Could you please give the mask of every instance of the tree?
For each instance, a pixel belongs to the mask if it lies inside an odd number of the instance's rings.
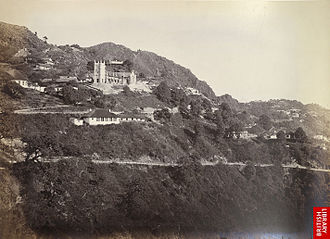
[[[187,105],[179,105],[178,109],[183,118],[189,119],[190,118],[189,111]]]
[[[228,103],[222,103],[219,108],[220,109],[222,118],[224,123],[227,124],[228,124],[233,115],[233,113]]]
[[[123,87],[123,92],[125,96],[134,96],[134,92],[132,91],[131,90],[127,85]]]
[[[153,92],[157,97],[160,100],[165,103],[170,104],[171,100],[171,91],[166,82],[164,81],[163,81],[155,88]]]
[[[46,36],[43,37],[45,43],[47,43],[48,37]]]
[[[295,131],[294,135],[295,139],[300,142],[306,142],[307,140],[307,136],[304,130],[300,127]]]
[[[93,71],[94,69],[94,61],[88,61],[87,63],[87,67],[86,65],[88,71]]]
[[[212,105],[210,101],[210,100],[204,98],[202,101],[202,104],[201,104],[206,113],[212,112]]]
[[[172,115],[167,108],[163,108],[165,109],[157,110],[154,112],[154,119],[157,120],[163,121],[165,122],[169,122],[171,118]]]
[[[64,102],[67,104],[75,104],[83,102],[87,97],[86,92],[81,90],[76,89],[73,87],[69,85],[63,87],[62,91],[63,97]]]
[[[271,121],[270,117],[264,114],[260,116],[259,119],[258,123],[263,129],[267,130],[271,129],[272,125],[272,121]]]
[[[78,44],[73,44],[70,46],[78,49],[81,49],[80,45]]]
[[[247,180],[249,180],[256,175],[256,169],[254,165],[251,161],[247,161],[246,164],[246,165],[243,170],[243,174]]]
[[[217,126],[217,137],[223,137],[224,135],[225,130],[224,132],[224,130],[225,126],[223,122],[222,116],[220,111],[216,111],[215,114],[215,123]]]
[[[5,85],[3,89],[5,93],[12,97],[13,98],[20,98],[25,95],[24,89],[18,84],[17,83],[12,81],[8,81]]]
[[[190,104],[191,108],[190,111],[193,116],[198,116],[200,115],[203,108],[202,106],[202,102],[199,100],[193,100],[193,102],[192,100]]]
[[[26,160],[37,160],[41,156],[62,156],[63,141],[63,137],[70,137],[72,134],[64,134],[70,124],[68,120],[65,116],[61,115],[53,114],[36,114],[29,117],[22,121],[22,141],[25,143],[24,150],[26,153]]]
[[[195,140],[203,136],[204,134],[204,127],[200,121],[196,120],[194,123],[195,139]]]
[[[55,87],[53,86],[47,86],[45,90],[46,93],[50,95],[55,95],[56,93]]]
[[[123,66],[127,68],[129,70],[127,71],[132,71],[133,64],[130,60],[126,60],[123,62]]]
[[[242,112],[237,115],[237,117],[238,119],[243,122],[247,122],[249,118],[249,116],[247,112],[245,111]]]
[[[235,119],[231,121],[230,127],[225,130],[225,134],[224,137],[227,138],[234,138],[235,135],[237,137],[235,138],[240,138],[240,133],[242,130],[242,124],[239,120]]]
[[[278,138],[276,139],[283,140],[286,138],[286,133],[285,135],[284,131],[280,130],[282,131],[277,132],[276,137]]]
[[[20,137],[22,125],[22,120],[20,115],[9,113],[4,113],[0,114],[0,139],[5,138],[11,138],[11,139],[15,138]]]
[[[184,91],[181,89],[175,88],[171,90],[171,103],[175,106],[181,106],[179,105],[187,106],[188,104],[189,99],[188,98]]]
[[[98,98],[94,103],[94,105],[99,108],[108,108],[112,110],[115,106],[116,106],[117,102],[115,98],[111,96],[106,96],[108,97]]]

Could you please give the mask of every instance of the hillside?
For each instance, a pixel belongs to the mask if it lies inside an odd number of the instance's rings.
[[[54,46],[43,41],[25,27],[13,25],[1,22],[0,25],[0,61],[5,62],[12,62],[21,56],[18,52],[26,47],[30,54],[30,58],[36,58],[33,62],[42,60],[44,58],[51,58],[55,63],[55,67],[53,74],[60,75],[74,75],[81,76],[87,72],[87,63],[94,60],[107,59],[107,60],[116,59],[124,61],[128,60],[134,63],[132,68],[139,74],[143,74],[146,77],[156,82],[167,81],[169,85],[177,86],[192,87],[197,89],[206,95],[211,98],[216,97],[213,91],[205,82],[198,80],[196,76],[189,70],[163,57],[159,56],[154,53],[145,51],[133,51],[126,47],[109,42],[85,48],[79,47],[78,45]]]
[[[41,50],[47,47],[47,44],[45,43],[29,30],[26,27],[8,24],[0,21],[0,61],[4,62],[10,60],[20,50],[26,48],[31,50],[36,49]]]
[[[133,69],[138,72],[143,74],[148,77],[157,79],[158,81],[165,80],[172,86],[192,87],[199,90],[212,99],[215,95],[212,89],[208,86],[206,82],[198,80],[196,76],[194,76],[190,70],[183,67],[164,57],[159,56],[154,53],[145,51],[137,50],[139,51],[133,51],[121,45],[117,45],[113,43],[103,43],[98,45],[90,47],[86,49],[90,54],[90,59],[118,59],[123,60],[127,59],[133,62]]]
[[[300,102],[292,100],[286,100],[283,99],[279,100],[270,100],[266,102],[256,101],[243,104],[240,104],[240,108],[242,111],[244,110],[258,119],[262,115],[268,115],[272,119],[273,125],[277,130],[283,128],[287,130],[293,130],[299,127],[303,127],[307,134],[311,136],[319,135],[323,135],[330,138],[330,110],[322,107],[318,105],[309,104],[305,105]]]

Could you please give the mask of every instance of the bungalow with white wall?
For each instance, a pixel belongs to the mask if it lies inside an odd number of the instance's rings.
[[[241,139],[245,139],[256,138],[258,135],[250,133],[246,130],[245,130],[240,133],[240,137]]]
[[[77,125],[81,125],[85,123],[89,125],[104,125],[117,124],[125,122],[145,122],[145,117],[130,113],[126,113],[116,114],[114,113],[109,110],[101,109],[96,109],[91,115],[82,117],[82,120],[72,120],[73,123]]]
[[[101,125],[118,124],[120,123],[120,119],[117,115],[113,113],[108,110],[100,109],[96,109],[92,115],[83,117],[83,121],[87,124],[92,125]]]
[[[186,87],[185,90],[184,90],[187,95],[201,95],[200,91],[197,89],[190,87]]]
[[[145,107],[144,107],[140,112],[147,117],[153,121],[154,121],[154,112],[158,110],[162,110],[162,108]]]
[[[35,90],[41,92],[45,92],[45,89],[46,87],[39,86],[38,83],[33,83],[26,80],[14,80],[14,82],[15,82],[21,86],[21,87]]]

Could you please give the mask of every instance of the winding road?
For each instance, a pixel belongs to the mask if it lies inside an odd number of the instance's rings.
[[[110,160],[106,161],[102,160],[92,160],[93,163],[98,164],[109,164],[130,165],[150,166],[169,167],[177,167],[182,165],[183,164],[173,163],[153,162],[147,162],[127,161],[120,161]],[[283,169],[284,168],[295,168],[313,171],[323,172],[327,172],[330,173],[330,169],[316,168],[312,168],[303,166],[296,164],[282,164]],[[242,162],[222,162],[216,161],[214,162],[201,162],[202,167],[203,166],[214,166],[220,164],[226,165],[229,166],[246,166],[246,163]],[[256,164],[253,166],[258,167],[272,167],[275,165],[273,164]]]
[[[96,164],[107,164],[128,165],[143,166],[170,167],[178,167],[183,165],[184,164],[175,163],[153,162],[130,161],[126,160],[125,161],[111,160],[100,160],[94,159],[90,161]],[[311,171],[322,172],[330,173],[330,169],[316,168],[306,167],[295,163],[293,164],[281,164],[282,168],[302,169]],[[201,163],[202,166],[215,166],[219,164],[230,166],[238,166],[243,167],[247,165],[246,163],[242,162],[221,162],[217,161],[213,162],[204,162],[206,161],[202,162]],[[39,160],[44,163],[52,163],[60,161],[62,159],[68,159],[71,157],[65,157],[63,158],[43,159]],[[256,164],[253,166],[258,167],[274,167],[274,164]],[[4,170],[7,168],[1,167],[0,166],[0,170]],[[17,163],[15,162],[9,162],[12,163]]]

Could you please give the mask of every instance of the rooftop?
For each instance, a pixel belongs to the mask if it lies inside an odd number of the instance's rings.
[[[110,110],[102,109],[95,109],[93,113],[91,115],[87,116],[84,117],[93,118],[117,118],[119,117],[115,114],[111,112],[108,111]]]
[[[140,114],[136,114],[131,112],[126,112],[118,114],[113,113],[106,109],[96,109],[90,114],[83,117],[86,118],[145,118],[144,116]]]

